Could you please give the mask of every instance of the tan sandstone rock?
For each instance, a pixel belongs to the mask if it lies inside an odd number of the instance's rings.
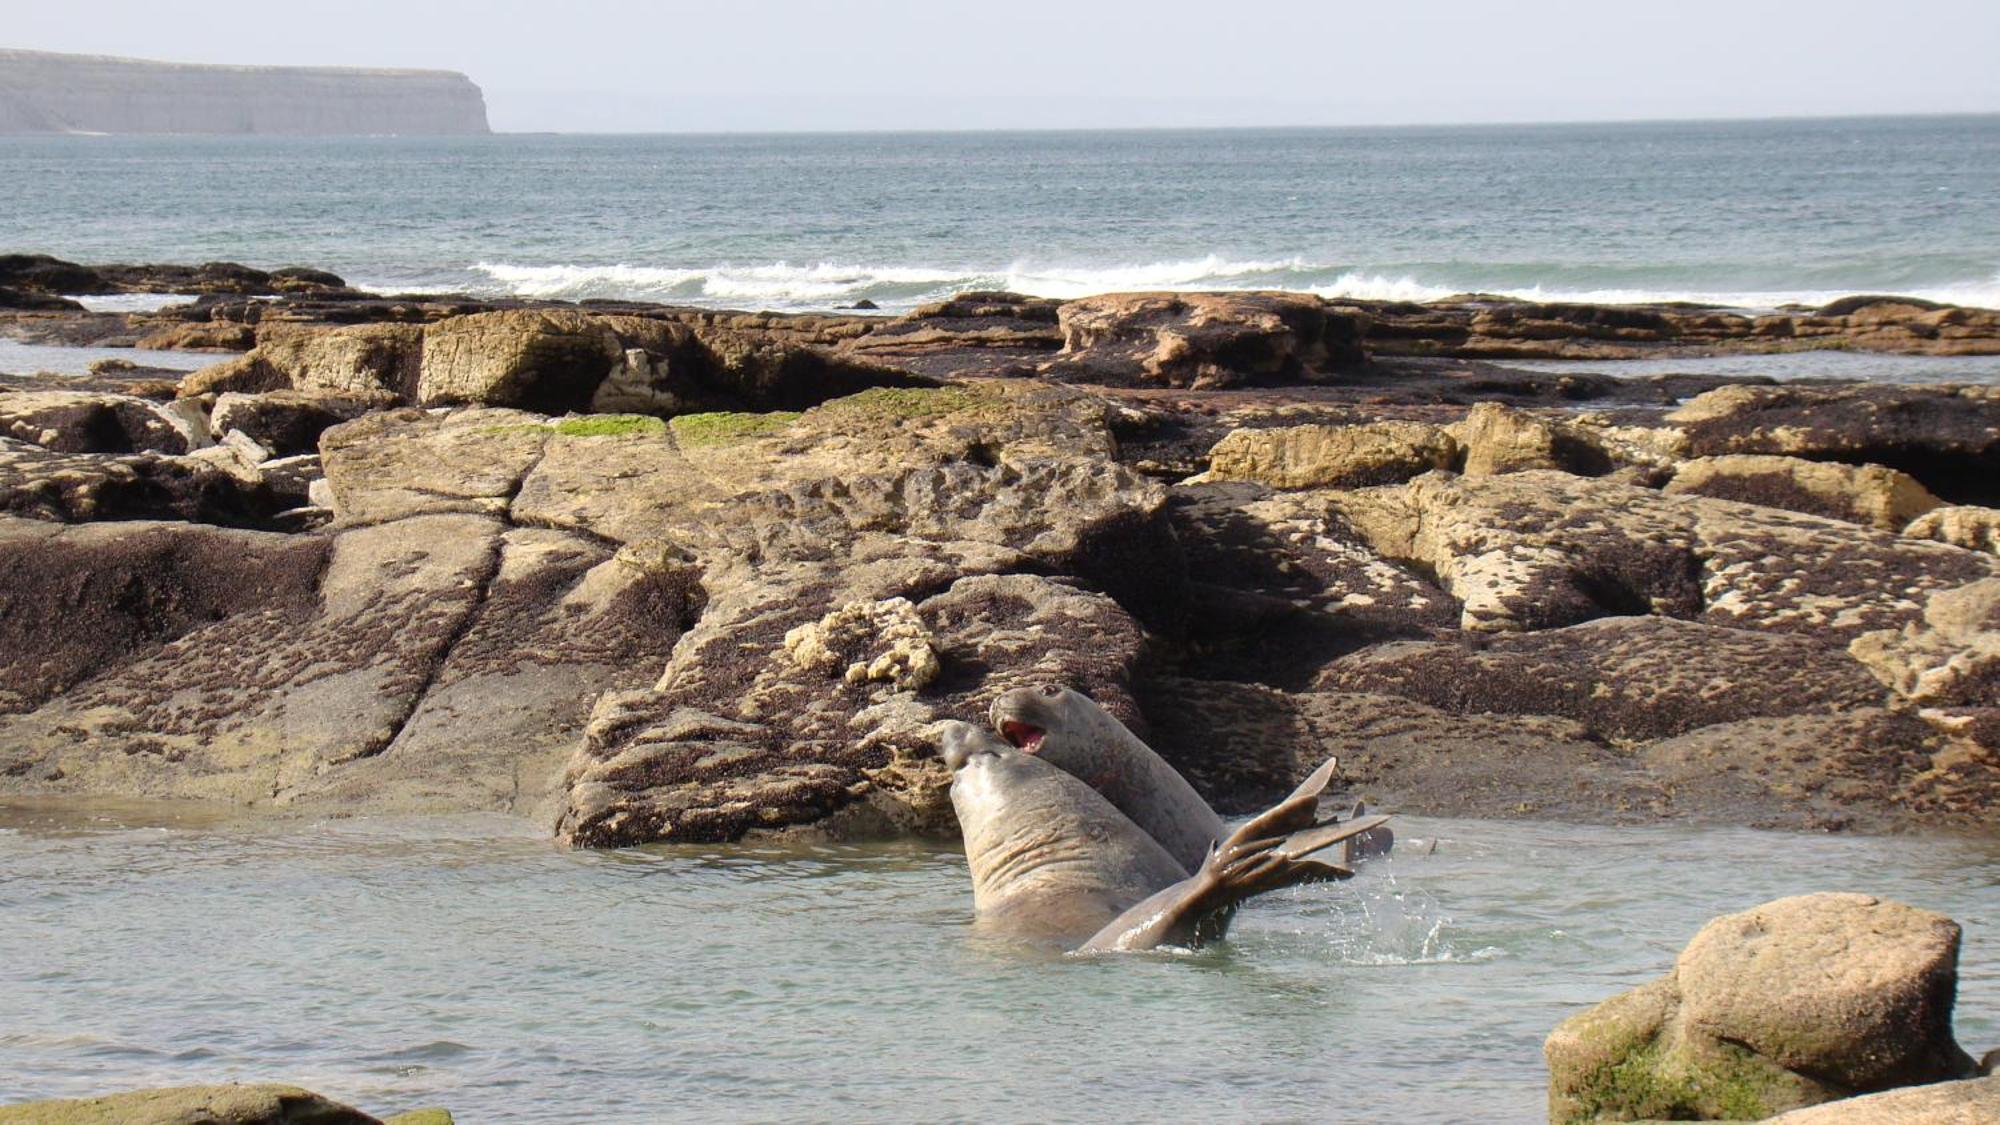
[[[257,346],[243,355],[195,371],[182,379],[178,393],[183,397],[229,391],[252,393],[281,390],[312,391],[369,397],[387,395],[408,399],[415,391],[424,330],[416,326],[397,324],[363,324],[325,328],[304,329],[292,328],[260,334]]]
[[[1921,622],[1911,622],[1898,629],[1875,631],[1854,638],[1848,652],[1900,695],[1920,704],[1971,704],[2000,707],[2000,578],[1991,578],[1964,586],[1935,592],[1926,601]]]
[[[1914,538],[1925,539],[2000,555],[2000,509],[1974,506],[1948,506],[1931,510],[1911,521],[1903,530],[1903,534]]]
[[[1942,503],[1911,475],[1881,466],[1812,461],[1789,456],[1740,454],[1697,458],[1679,465],[1665,489],[1667,493],[1708,496],[1844,519],[1889,531],[1901,530],[1913,520]]]
[[[416,399],[425,404],[463,403],[528,408],[551,412],[586,407],[614,369],[634,367],[633,351],[642,374],[630,378],[650,379],[690,344],[691,334],[680,324],[634,317],[600,316],[572,310],[506,310],[452,318],[429,327],[425,332]]]
[[[929,632],[907,598],[899,597],[876,602],[850,602],[815,622],[790,629],[784,637],[784,648],[796,663],[809,670],[839,674],[850,685],[883,680],[902,690],[919,690],[929,685],[940,673],[940,663]]]
[[[1792,1111],[1769,1119],[1770,1125],[1989,1125],[2000,1120],[2000,1078],[1988,1077],[1898,1089]]]
[[[1602,475],[1613,467],[1612,457],[1597,437],[1583,428],[1547,419],[1501,403],[1477,403],[1462,421],[1449,428],[1463,451],[1462,472],[1470,477],[1537,469],[1555,469],[1586,476]]]
[[[1226,436],[1211,450],[1206,481],[1249,480],[1284,489],[1335,487],[1354,488],[1399,482],[1428,471],[1450,468],[1458,455],[1458,444],[1444,428],[1417,423],[1381,422],[1346,426],[1312,424],[1264,429],[1239,429]]]
[[[134,396],[101,392],[53,390],[49,391],[22,391],[0,396],[0,435],[62,453],[119,453],[152,452],[182,454],[208,443],[208,431],[167,406]]]
[[[320,435],[329,427],[391,405],[397,400],[386,392],[351,394],[314,391],[279,390],[258,394],[227,392],[218,395],[210,415],[211,431],[219,435],[238,430],[274,454],[282,456],[316,452]]]
[[[1890,467],[1910,473],[1935,495],[1957,503],[1990,503],[2000,468],[2000,388],[1973,386],[1899,386],[1820,387],[1788,384],[1775,386],[1727,386],[1699,395],[1664,419],[1682,435],[1681,452],[1696,457],[1736,454],[1771,454]]]
[[[1844,643],[1858,634],[1916,621],[1930,592],[1976,582],[2000,571],[1989,557],[1818,517],[1698,496],[1671,495],[1620,483],[1538,470],[1477,479],[1429,473],[1405,485],[1338,494],[1333,502],[1376,551],[1420,565],[1460,602],[1462,628],[1483,633],[1556,627],[1607,615],[1655,613],[1732,626],[1816,634]]]
[[[1351,311],[1331,310],[1317,297],[1302,293],[1261,292],[1257,293],[1135,293],[1102,295],[1064,303],[1057,312],[1064,350],[1049,370],[1087,372],[1091,382],[1148,382],[1199,388],[1296,379],[1362,359],[1359,339],[1367,318]]]
[[[949,831],[948,779],[933,759],[928,730],[941,717],[973,712],[999,691],[1048,678],[1076,684],[1133,718],[1125,683],[1139,647],[1139,627],[1112,598],[1020,569],[1039,567],[1096,575],[1132,605],[1147,605],[1162,574],[1138,561],[1170,550],[1160,486],[1080,451],[1112,449],[1099,403],[1063,388],[1001,381],[962,389],[872,391],[794,415],[685,416],[674,421],[669,456],[556,440],[521,489],[516,510],[531,519],[620,539],[651,537],[685,548],[701,567],[707,607],[650,689],[605,697],[568,769],[561,834],[591,845],[661,838],[703,840],[816,823],[822,832]]]

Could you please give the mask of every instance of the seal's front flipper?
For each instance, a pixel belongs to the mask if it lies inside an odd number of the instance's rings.
[[[1352,878],[1352,868],[1311,857],[1327,848],[1382,831],[1386,816],[1367,816],[1344,822],[1315,823],[1318,796],[1330,779],[1335,763],[1330,760],[1281,803],[1245,823],[1210,851],[1198,871],[1125,911],[1091,938],[1078,952],[1140,951],[1163,945],[1193,946],[1221,937],[1235,906],[1254,895],[1294,885]]]

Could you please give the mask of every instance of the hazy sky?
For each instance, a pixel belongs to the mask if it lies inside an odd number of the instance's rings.
[[[705,0],[695,3],[624,0],[342,0],[338,3],[207,0],[192,6],[152,0],[94,0],[87,4],[0,0],[0,45],[205,62],[409,66],[463,70],[483,87],[496,130],[634,131],[1436,123],[2000,111],[2000,2],[1941,0],[1899,10],[1871,0],[1620,2],[1616,0],[1374,0],[1360,5],[1329,0],[1010,0],[964,4],[950,0]]]

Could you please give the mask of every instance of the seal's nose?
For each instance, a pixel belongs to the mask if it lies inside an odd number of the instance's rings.
[[[958,721],[948,721],[939,725],[939,746],[940,754],[949,769],[955,773],[966,764],[978,743],[981,732],[971,724]]]

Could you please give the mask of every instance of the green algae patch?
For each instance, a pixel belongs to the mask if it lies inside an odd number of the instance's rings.
[[[916,420],[997,407],[1006,401],[1005,393],[986,387],[947,386],[915,388],[882,387],[827,401],[815,409],[814,413],[832,417],[851,416],[859,417]]]
[[[1726,1044],[1718,1051],[1671,1050],[1657,1041],[1595,1069],[1578,1083],[1552,1117],[1571,1123],[1634,1119],[1754,1121],[1812,1101],[1797,1077],[1741,1048]]]
[[[669,425],[676,440],[684,449],[728,445],[784,430],[800,417],[800,413],[780,411],[765,413],[731,412],[712,412],[680,415],[673,418]]]
[[[613,437],[662,437],[667,431],[667,423],[657,417],[632,414],[605,414],[566,417],[547,423],[524,423],[486,427],[478,431],[484,435],[505,435],[542,433],[574,438]]]
[[[558,436],[579,438],[598,437],[662,436],[668,431],[667,423],[654,416],[630,414],[606,414],[564,418],[553,423],[551,428]]]
[[[383,1119],[383,1125],[455,1125],[455,1120],[448,1110],[441,1108],[422,1108],[394,1115]]]
[[[1673,979],[1653,981],[1564,1020],[1551,1035],[1545,1048],[1550,1077],[1549,1120],[1560,1125],[1622,1120],[1758,1120],[1780,1111],[1824,1100],[1828,1094],[1810,1081],[1737,1044],[1687,1036],[1674,1028],[1680,997]]]
[[[915,418],[956,412],[973,404],[973,396],[961,388],[874,388],[857,394],[830,401],[822,406],[829,412],[850,411],[881,416]]]

